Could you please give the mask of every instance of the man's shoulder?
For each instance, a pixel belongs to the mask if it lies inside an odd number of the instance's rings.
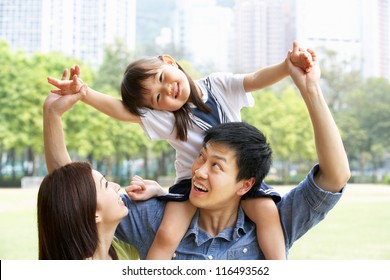
[[[164,213],[165,207],[165,202],[159,200],[155,198],[143,201],[137,201],[133,200],[125,194],[121,196],[125,205],[128,209],[128,215],[122,219],[118,228],[124,230],[125,234],[129,231],[133,231],[136,227],[141,232],[147,231],[150,229],[157,229],[161,222]]]
[[[129,210],[130,215],[130,211],[137,212],[144,214],[152,213],[157,214],[157,213],[162,211],[163,212],[165,208],[165,202],[160,200],[157,198],[153,198],[146,200],[140,201],[133,200],[126,194],[122,194],[121,196],[124,203]]]
[[[116,230],[115,235],[118,239],[136,248],[141,258],[145,258],[148,250],[153,241],[155,233],[156,233],[161,223],[165,207],[165,203],[155,198],[143,201],[134,201],[124,193],[122,196],[124,203],[128,209],[128,215],[121,220]]]

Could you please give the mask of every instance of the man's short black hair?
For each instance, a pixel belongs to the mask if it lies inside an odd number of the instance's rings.
[[[204,145],[214,143],[223,145],[233,149],[236,155],[236,162],[239,170],[237,178],[237,181],[254,177],[257,182],[262,182],[265,177],[268,173],[272,164],[272,150],[264,134],[255,127],[245,122],[231,122],[211,127],[206,133],[204,140]]]

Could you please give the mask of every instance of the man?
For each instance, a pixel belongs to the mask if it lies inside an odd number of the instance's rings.
[[[198,208],[190,226],[175,253],[172,259],[265,259],[259,248],[254,224],[246,218],[240,206],[241,197],[250,190],[255,181],[261,179],[257,176],[258,172],[267,174],[270,166],[271,156],[270,148],[261,132],[246,123],[229,123],[210,129],[206,135],[204,145],[192,168],[192,187],[190,197],[191,203]],[[277,205],[285,237],[286,255],[295,241],[325,217],[341,197],[342,191],[350,176],[348,161],[339,132],[326,103],[319,85],[320,71],[316,55],[313,51],[309,50],[313,60],[313,69],[308,73],[304,73],[289,62],[289,71],[307,106],[313,126],[318,158],[318,164],[313,167],[306,178],[295,188],[285,195]],[[145,257],[161,221],[164,210],[164,203],[156,199],[140,202],[134,201],[126,197],[125,202],[129,209],[129,215],[122,220],[115,234],[119,239],[135,247],[139,252],[141,259]]]
[[[271,151],[263,134],[252,126],[244,123],[229,123],[209,130],[205,138],[204,145],[192,168],[192,187],[189,201],[198,209],[186,234],[174,254],[173,259],[265,259],[259,248],[254,224],[246,218],[240,206],[241,197],[250,190],[256,180],[268,173],[271,160]],[[350,176],[348,160],[336,125],[325,102],[319,85],[320,71],[315,53],[309,50],[313,60],[313,68],[308,74],[288,63],[289,71],[307,106],[313,126],[318,158],[318,162],[300,184],[284,196],[277,205],[285,238],[286,255],[294,242],[325,217],[341,197],[343,189]],[[129,209],[129,215],[123,219],[118,227],[115,235],[124,244],[129,244],[137,249],[141,259],[144,259],[159,227],[164,211],[165,202],[155,199],[144,201],[133,201],[126,195],[122,195],[124,202]],[[77,96],[62,96],[55,106],[59,105],[64,112],[82,97],[82,93]],[[59,163],[64,155],[56,155],[55,145],[49,145],[45,142],[47,158],[54,158]],[[57,141],[49,137],[45,137],[45,141]],[[56,131],[57,127],[50,127],[49,131]],[[50,118],[50,112],[43,117]],[[49,161],[48,165],[54,165]]]

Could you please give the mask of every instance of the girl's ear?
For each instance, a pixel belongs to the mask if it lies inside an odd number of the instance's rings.
[[[169,55],[162,55],[161,58],[163,62],[170,65],[178,67],[177,66],[177,65],[174,59]]]
[[[242,196],[248,192],[251,189],[255,182],[255,180],[252,176],[252,178],[244,180],[243,179],[242,185],[238,191],[237,190],[237,195]]]

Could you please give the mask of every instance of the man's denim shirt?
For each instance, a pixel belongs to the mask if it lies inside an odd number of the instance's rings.
[[[235,226],[226,229],[214,237],[198,228],[198,211],[194,217],[188,230],[172,258],[178,260],[216,260],[235,259],[239,260],[250,259],[265,259],[260,249],[257,241],[255,225],[245,215],[243,210],[239,207],[237,221]],[[282,200],[277,205],[285,237],[286,255],[294,242],[325,217],[340,199],[344,189],[339,193],[332,193],[323,190],[314,183],[313,177],[319,166],[315,165],[304,180],[298,186],[282,196]],[[165,202],[155,199],[144,201],[133,201],[126,195],[121,195],[129,211],[128,216],[123,219],[118,227],[115,235],[119,239],[132,245],[138,250],[141,259],[145,259],[147,253],[153,241],[156,232],[161,222],[164,212]]]

